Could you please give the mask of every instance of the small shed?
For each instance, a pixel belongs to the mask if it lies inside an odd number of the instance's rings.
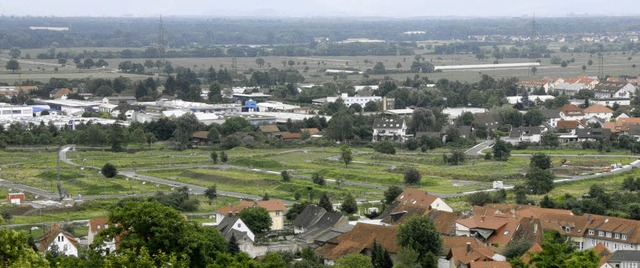
[[[12,204],[20,204],[24,202],[25,198],[25,194],[23,193],[9,193],[8,196],[8,202]]]

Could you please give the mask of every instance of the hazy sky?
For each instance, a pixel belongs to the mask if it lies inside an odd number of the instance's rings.
[[[107,0],[0,0],[0,15],[61,16],[138,16],[142,17],[163,15],[219,16],[299,17],[328,16],[346,17],[351,16],[376,16],[402,18],[407,17],[436,16],[442,17],[457,16],[487,17],[492,16],[511,17],[530,16],[534,13],[538,16],[566,16],[572,13],[578,15],[609,15],[616,16],[640,14],[640,5],[634,0],[613,0],[609,1],[595,0],[434,0],[230,0]]]

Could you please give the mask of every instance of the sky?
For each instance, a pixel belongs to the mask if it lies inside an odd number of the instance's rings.
[[[640,5],[634,0],[612,0],[608,1],[596,0],[488,0],[231,0],[79,0],[0,0],[0,15],[35,16],[73,16],[112,17],[131,16],[135,17],[172,16],[202,16],[217,17],[222,16],[233,17],[240,16],[263,17],[387,17],[396,18],[419,17],[518,17],[535,15],[541,17],[561,17],[577,15],[599,15],[619,16],[640,15]]]

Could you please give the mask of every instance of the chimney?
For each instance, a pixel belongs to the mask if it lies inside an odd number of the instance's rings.
[[[471,242],[466,242],[466,244],[467,254],[471,253]]]

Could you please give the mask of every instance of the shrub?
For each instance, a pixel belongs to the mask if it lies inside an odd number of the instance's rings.
[[[112,178],[116,176],[118,172],[116,167],[113,164],[107,163],[102,167],[101,172],[106,178]]]

